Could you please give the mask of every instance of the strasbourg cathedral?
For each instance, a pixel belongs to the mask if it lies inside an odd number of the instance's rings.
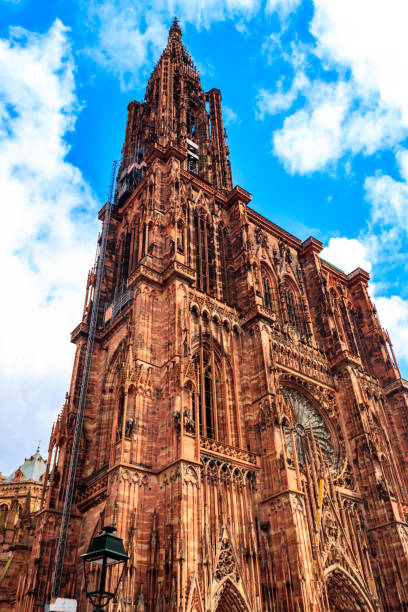
[[[387,333],[382,328],[367,291],[369,275],[359,268],[347,275],[318,256],[323,244],[311,236],[303,242],[249,208],[250,193],[233,184],[219,90],[203,91],[196,68],[181,41],[181,30],[175,19],[165,49],[148,82],[144,101],[129,103],[125,137],[112,210],[75,487],[62,576],[61,597],[77,599],[79,612],[92,609],[86,597],[81,557],[103,525],[115,525],[130,558],[110,611],[167,612],[388,612],[408,609],[408,383],[401,378]],[[72,334],[76,352],[70,389],[52,432],[40,508],[31,521],[25,556],[19,555],[20,572],[14,572],[6,599],[7,568],[0,567],[1,611],[42,612],[50,594],[95,286],[95,269],[89,275],[83,318]],[[14,525],[15,546],[9,545],[10,569],[28,520]],[[106,204],[98,215],[104,221]],[[0,524],[0,546],[5,528]]]

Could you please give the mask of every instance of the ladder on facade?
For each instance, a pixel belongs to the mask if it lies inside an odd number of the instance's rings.
[[[72,504],[75,490],[76,473],[82,433],[88,386],[89,376],[98,317],[99,306],[103,276],[106,250],[111,214],[114,204],[114,195],[115,181],[118,165],[118,161],[113,162],[104,219],[101,242],[97,264],[96,276],[87,343],[84,365],[82,376],[76,421],[70,459],[64,503],[59,534],[51,593],[51,601],[57,598],[60,592],[63,566]]]

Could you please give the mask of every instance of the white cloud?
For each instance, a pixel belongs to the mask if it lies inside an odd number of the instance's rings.
[[[240,124],[241,122],[237,114],[233,109],[228,106],[224,105],[223,106],[223,118],[225,126],[227,126],[235,124]]]
[[[388,226],[388,228],[398,228],[399,233],[408,233],[408,150],[402,148],[396,155],[397,163],[402,180],[396,180],[388,175],[380,174],[366,178],[364,186],[365,186],[366,198],[372,204],[371,214],[372,222],[382,226]]]
[[[239,32],[244,36],[246,37],[249,35],[249,31],[248,26],[242,21],[240,21],[235,24],[235,29]]]
[[[374,298],[380,320],[383,327],[388,331],[393,344],[393,348],[397,358],[408,362],[408,300],[395,295],[388,297],[380,296]]]
[[[373,265],[369,259],[369,253],[366,245],[360,240],[354,238],[350,239],[345,237],[338,237],[329,239],[329,244],[324,248],[320,254],[322,258],[344,271],[347,275],[359,267],[370,273]]]
[[[178,15],[181,21],[187,21],[194,24],[198,27],[209,27],[211,23],[237,17],[251,18],[257,11],[261,3],[260,0],[224,0],[222,3],[218,0],[164,0],[154,5],[159,7],[166,13],[171,16]]]
[[[275,93],[262,88],[258,91],[257,100],[257,118],[263,120],[266,114],[274,115],[283,111],[290,109],[295,101],[302,92],[306,90],[309,85],[309,82],[304,72],[300,71],[295,77],[289,89],[285,91],[282,81],[279,81]]]
[[[156,60],[166,44],[168,30],[163,22],[160,14],[152,11],[141,11],[139,6],[129,0],[122,0],[118,3],[114,0],[101,3],[93,3],[89,5],[88,14],[90,23],[96,34],[96,40],[93,46],[88,48],[88,53],[103,67],[119,78],[122,89],[126,90],[139,83],[139,79],[145,80],[143,69],[151,63],[153,56]]]
[[[2,295],[0,325],[2,348],[0,359],[0,427],[2,434],[0,469],[5,473],[12,471],[24,458],[24,454],[32,453],[38,438],[47,441],[53,416],[58,412],[68,386],[74,348],[69,344],[69,332],[81,316],[87,268],[92,264],[97,226],[89,214],[97,205],[91,190],[78,169],[65,160],[69,149],[65,134],[73,129],[79,109],[75,93],[74,66],[66,28],[58,19],[46,34],[40,35],[18,28],[12,28],[9,38],[0,39],[0,180],[2,187],[2,239],[0,243],[0,258],[2,269]]]
[[[394,352],[401,368],[406,368],[408,363],[408,300],[396,295],[387,296],[381,294],[387,287],[381,287],[380,283],[369,283],[369,294],[376,306],[381,324],[389,333],[393,346]],[[358,239],[342,237],[331,238],[328,245],[321,251],[320,256],[324,259],[342,270],[347,274],[359,267],[368,272],[372,271],[373,265],[378,264],[378,257],[384,255],[377,238],[370,233]]]
[[[273,138],[274,151],[281,159],[289,171],[304,174],[324,168],[328,164],[339,157],[341,149],[341,126],[350,102],[350,95],[348,86],[344,83],[332,84],[319,83],[312,96],[310,107],[298,111],[285,119],[282,129],[275,132]]]
[[[104,2],[92,2],[87,7],[87,17],[90,29],[95,35],[95,39],[86,51],[98,63],[120,79],[121,88],[125,90],[144,83],[152,62],[157,60],[167,42],[168,26],[174,16],[178,16],[182,25],[186,21],[194,24],[197,28],[208,27],[214,22],[237,17],[241,18],[241,25],[236,27],[242,31],[244,26],[242,19],[250,19],[259,8],[260,0],[227,0],[223,2],[216,0],[158,0],[154,3],[149,2],[136,4],[131,0],[108,0]]]
[[[382,225],[398,225],[401,231],[408,231],[408,185],[406,182],[398,181],[387,175],[381,175],[373,177],[368,177],[365,181],[366,198],[371,202],[372,206],[371,218],[373,222]]]
[[[298,9],[301,4],[302,0],[267,0],[265,11],[268,15],[276,11],[282,20],[283,19],[287,18],[290,14]]]
[[[393,345],[394,352],[401,368],[406,369],[408,365],[408,300],[396,295],[387,296],[381,294],[387,287],[381,287],[380,283],[369,283],[369,294],[376,306],[382,327],[388,331]],[[321,251],[320,256],[324,259],[342,270],[347,274],[359,267],[370,273],[374,265],[379,263],[379,257],[383,257],[382,240],[380,245],[376,236],[369,234],[358,239],[342,237],[331,238],[328,245]]]
[[[404,121],[408,125],[408,81],[400,76],[408,73],[408,38],[406,34],[406,24],[408,20],[408,3],[404,0],[390,0],[385,3],[381,0],[318,0],[314,0],[315,10],[310,30],[317,40],[317,52],[322,59],[332,65],[336,63],[351,69],[354,81],[364,89],[377,92],[385,104],[396,106],[401,110]]]
[[[408,84],[400,76],[408,71],[408,40],[405,29],[408,6],[405,0],[393,0],[385,6],[380,0],[363,0],[356,4],[350,0],[314,0],[314,13],[309,31],[315,36],[315,47],[292,41],[289,54],[282,46],[282,41],[273,34],[264,45],[270,61],[283,59],[287,65],[286,70],[294,73],[292,85],[284,91],[280,83],[274,92],[260,90],[258,100],[258,117],[262,119],[267,113],[274,114],[288,110],[301,95],[305,100],[284,122],[282,128],[274,132],[274,153],[281,159],[289,172],[304,174],[329,168],[340,159],[359,153],[371,155],[380,150],[392,149],[408,136]],[[276,48],[280,48],[280,53],[276,55]]]
[[[294,79],[290,88],[285,93],[279,85],[278,91],[272,94],[261,89],[258,99],[259,118],[263,118],[266,113],[274,114],[290,108],[299,96],[304,96],[305,102],[303,107],[285,118],[282,128],[276,131],[273,136],[274,151],[284,163],[287,170],[293,173],[305,174],[325,169],[329,166],[348,154],[358,154],[371,155],[378,150],[391,147],[408,135],[408,128],[404,125],[399,111],[394,107],[387,107],[375,94],[367,95],[362,91],[358,91],[355,83],[340,79],[334,82],[325,82],[319,79],[311,80],[301,71]]]

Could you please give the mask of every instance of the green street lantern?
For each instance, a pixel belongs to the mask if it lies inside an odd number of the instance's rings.
[[[85,584],[87,597],[95,607],[95,611],[101,611],[108,604],[110,600],[115,598],[120,582],[122,578],[125,566],[129,558],[125,551],[122,539],[113,533],[117,530],[112,526],[105,526],[100,534],[92,539],[88,550],[85,554],[81,555],[84,565]],[[99,587],[95,590],[90,590],[89,583],[89,574],[91,570],[91,564],[100,567],[100,574]],[[114,584],[114,573],[111,571],[114,565],[123,564],[122,570],[116,577],[117,582],[115,587]],[[106,584],[110,585],[110,589],[114,586],[114,591],[110,590],[106,590]]]

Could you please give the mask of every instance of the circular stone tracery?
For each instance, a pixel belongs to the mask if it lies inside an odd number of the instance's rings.
[[[330,432],[324,420],[309,400],[294,389],[284,389],[284,394],[291,411],[293,426],[291,430],[288,426],[284,426],[284,430],[287,450],[290,456],[292,455],[291,432],[292,430],[298,461],[301,467],[304,467],[306,461],[308,461],[310,439],[312,430],[315,441],[318,448],[320,446],[325,462],[332,467],[336,467],[338,458],[334,448]]]

